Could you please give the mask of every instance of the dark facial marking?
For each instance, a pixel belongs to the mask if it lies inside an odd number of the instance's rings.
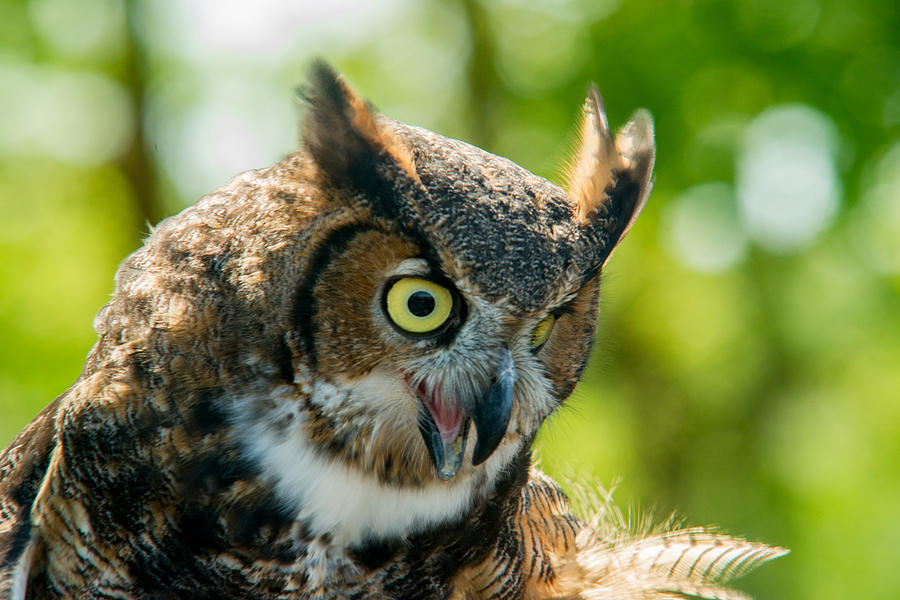
[[[600,278],[598,274],[592,279],[587,281],[572,300],[555,312],[557,320],[550,338],[538,353],[544,363],[555,367],[546,369],[546,375],[551,381],[554,395],[560,403],[569,395],[580,377],[589,356],[596,326]],[[573,355],[581,360],[572,360]]]
[[[317,281],[323,271],[327,268],[331,261],[341,254],[358,235],[365,232],[379,230],[375,225],[368,223],[355,223],[334,229],[325,239],[321,241],[315,250],[305,277],[299,286],[294,305],[294,325],[300,333],[300,337],[303,348],[307,354],[310,366],[315,368],[317,361],[314,339],[316,330],[315,323],[316,310],[314,292]]]

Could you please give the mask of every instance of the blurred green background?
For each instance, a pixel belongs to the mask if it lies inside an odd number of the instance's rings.
[[[328,59],[388,115],[475,143],[556,181],[574,140],[574,120],[589,80],[599,83],[614,127],[642,105],[655,115],[658,147],[655,190],[644,214],[608,267],[598,341],[584,384],[542,433],[538,452],[547,470],[561,477],[617,483],[617,502],[664,516],[674,509],[688,520],[789,547],[794,552],[739,584],[759,598],[900,599],[900,227],[900,4],[895,0],[696,0],[389,1],[213,0],[2,0],[0,15],[0,445],[74,380],[95,337],[90,320],[109,295],[118,261],[138,246],[149,225],[195,201],[241,170],[268,165],[296,147],[297,118],[293,90],[314,55]]]

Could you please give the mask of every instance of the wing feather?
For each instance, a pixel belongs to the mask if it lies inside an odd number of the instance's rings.
[[[29,577],[33,575],[34,562],[39,558],[38,544],[31,527],[31,507],[43,480],[54,444],[55,422],[61,396],[40,413],[0,454],[0,599],[17,599],[24,598]]]
[[[671,519],[666,529],[654,531],[645,526],[636,531],[627,526],[627,521],[613,504],[608,493],[594,492],[593,497],[600,500],[592,519],[585,523],[572,516],[566,498],[553,481],[534,469],[526,494],[532,501],[523,503],[520,525],[524,538],[531,541],[524,548],[539,555],[535,563],[547,565],[542,572],[529,574],[528,598],[628,600],[671,600],[695,598],[714,600],[749,600],[749,596],[724,586],[728,581],[746,574],[765,563],[786,554],[787,550],[727,535],[708,528],[673,528]]]

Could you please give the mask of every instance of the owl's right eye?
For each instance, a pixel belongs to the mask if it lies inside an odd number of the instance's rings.
[[[442,332],[454,321],[455,311],[454,295],[448,288],[426,279],[414,277],[402,277],[390,283],[384,298],[384,307],[388,317],[396,327],[405,333],[418,336],[432,335]]]

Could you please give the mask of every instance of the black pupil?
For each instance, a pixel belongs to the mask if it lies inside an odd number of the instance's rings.
[[[424,317],[429,315],[434,311],[435,305],[435,299],[430,293],[423,291],[416,291],[408,297],[407,305],[410,312],[417,317]]]

